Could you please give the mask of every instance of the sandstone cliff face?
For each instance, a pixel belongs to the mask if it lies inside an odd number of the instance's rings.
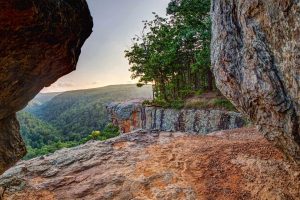
[[[300,0],[212,0],[212,7],[213,36],[212,43],[212,64],[218,87],[223,93],[228,98],[234,103],[239,110],[245,114],[258,125],[266,138],[283,151],[291,158],[300,163],[300,51]]]
[[[238,129],[227,131],[218,132],[208,136],[202,136],[176,132],[172,133],[164,132],[139,132],[128,134],[124,134],[117,138],[104,142],[94,141],[75,148],[61,150],[48,156],[20,162],[0,177],[0,195],[5,199],[22,200],[26,199],[51,200],[57,199],[64,200],[74,199],[87,200],[130,199],[143,200],[147,199],[184,200],[231,199],[229,200],[252,199],[300,199],[300,167],[288,162],[283,158],[283,154],[266,141],[261,134],[254,129]]]
[[[25,107],[28,102],[44,87],[49,85],[54,82],[60,77],[74,70],[75,70],[81,47],[86,39],[91,34],[93,25],[89,10],[85,0],[58,0],[54,1],[48,0],[14,0],[6,1],[2,0],[0,3],[0,34],[1,38],[0,47],[0,121],[0,136],[1,140],[0,151],[0,174],[6,169],[15,163],[26,151],[19,134],[18,123],[14,115],[15,112]]]
[[[149,107],[143,106],[141,100],[133,100],[120,103],[112,103],[107,106],[108,118],[114,125],[119,126],[121,132],[126,133],[140,129],[152,130],[167,131],[179,131],[184,132],[206,134],[214,131],[230,129],[239,128],[245,125],[245,121],[240,113],[218,110],[192,110],[184,109],[180,110],[159,108],[155,107]]]

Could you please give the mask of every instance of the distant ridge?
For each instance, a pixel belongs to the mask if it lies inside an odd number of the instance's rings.
[[[23,133],[21,131],[27,145],[31,144],[35,144],[35,146],[42,146],[50,139],[44,139],[50,137],[52,131],[55,136],[54,140],[69,141],[77,141],[85,137],[95,130],[102,130],[108,122],[105,104],[115,101],[122,101],[139,98],[152,98],[152,86],[150,85],[139,88],[134,84],[125,84],[123,85],[112,85],[103,87],[95,88],[54,93],[41,93],[36,96],[24,110],[18,113],[18,117],[20,121],[21,129]]]

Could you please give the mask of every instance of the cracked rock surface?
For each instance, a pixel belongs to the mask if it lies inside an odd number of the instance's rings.
[[[213,36],[211,50],[212,48],[212,65],[218,87],[226,97],[230,99],[238,109],[246,115],[259,126],[261,131],[267,139],[280,149],[290,158],[299,163],[300,161],[300,0],[212,0],[212,22]]]
[[[230,199],[234,200],[247,199],[300,199],[300,167],[285,160],[283,154],[275,148],[254,128],[244,128],[212,133],[207,136],[202,136],[177,132],[151,132],[141,131],[124,135],[104,142],[91,141],[83,145],[70,149],[64,149],[47,156],[20,162],[0,177],[0,194],[5,200],[12,199],[16,200],[31,199],[48,200],[61,199],[100,200],[111,199],[132,199],[139,200],[156,199],[185,200]]]

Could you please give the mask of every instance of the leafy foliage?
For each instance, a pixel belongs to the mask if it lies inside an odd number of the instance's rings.
[[[91,131],[93,132],[81,141],[84,143],[90,140],[99,140],[103,141],[111,138],[118,137],[116,136],[120,135],[119,127],[112,125],[114,124],[108,123],[110,124],[107,124],[102,132],[100,131]]]
[[[92,131],[92,133],[85,138],[84,138],[79,141],[72,141],[62,142],[60,141],[56,142],[52,142],[51,144],[40,146],[42,147],[36,148],[31,147],[33,146],[28,145],[27,148],[28,153],[27,154],[24,158],[25,159],[30,159],[35,157],[44,155],[55,152],[57,150],[64,148],[69,148],[77,146],[81,144],[83,144],[91,140],[99,140],[103,141],[117,136],[120,134],[119,128],[111,124],[108,124],[105,128],[103,132],[104,134],[103,133],[102,135],[100,131]]]
[[[122,101],[135,98],[150,98],[152,95],[152,89],[150,85],[142,88],[138,88],[134,85],[118,85],[114,86],[110,86],[94,89],[66,92],[55,96],[52,94],[43,94],[36,97],[33,101],[41,103],[31,104],[22,111],[17,114],[20,122],[21,132],[27,146],[28,153],[24,159],[27,159],[46,154],[51,153],[58,149],[72,147],[86,142],[92,139],[105,140],[119,135],[118,127],[108,124],[105,104],[114,101]],[[43,100],[39,99],[42,95]]]
[[[97,140],[100,136],[101,132],[99,131],[93,131],[90,136],[92,136],[90,137],[94,140]]]
[[[104,139],[107,139],[113,138],[119,135],[120,133],[119,127],[116,126],[110,123],[109,123],[102,132],[102,137],[104,137]],[[101,138],[102,139],[103,141],[103,138]]]
[[[76,146],[82,144],[82,143],[74,141],[63,142],[59,141],[57,142],[52,142],[51,144],[45,145],[39,148],[32,148],[31,146],[27,146],[27,150],[28,152],[24,158],[23,159],[27,160],[38,156],[47,155],[47,154],[55,152],[57,150],[64,148],[68,148]]]
[[[39,118],[47,122],[61,131],[64,140],[73,140],[77,138],[82,138],[87,136],[94,130],[103,130],[107,123],[106,104],[115,101],[122,101],[134,98],[150,98],[152,95],[152,89],[150,85],[142,88],[139,88],[134,85],[117,85],[115,86],[109,86],[95,89],[72,91],[63,93],[55,97],[50,101],[44,104],[34,111],[33,114]]]
[[[210,52],[211,30],[211,23],[209,15],[210,4],[210,0],[171,0],[167,9],[168,18],[164,18],[155,14],[154,20],[150,21],[144,21],[144,28],[141,35],[133,38],[133,44],[130,49],[125,51],[125,55],[128,59],[131,66],[132,78],[134,79],[139,78],[139,86],[151,83],[154,85],[155,100],[158,102],[167,102],[167,104],[173,101],[179,101],[200,90],[204,90],[211,91],[215,89],[213,76],[210,69]]]
[[[25,111],[20,111],[22,112],[18,112],[17,116],[19,121],[21,125],[20,130],[24,139],[25,140],[27,145],[32,147],[33,148],[40,148],[43,146],[48,145],[53,142],[58,142],[61,138],[61,132],[56,129],[55,127],[48,123],[44,121]]]

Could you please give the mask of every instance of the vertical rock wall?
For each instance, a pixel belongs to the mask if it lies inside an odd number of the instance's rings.
[[[23,156],[24,152],[26,152],[25,145],[19,133],[19,124],[16,118],[15,114],[1,120],[0,121],[0,156],[1,154],[0,163],[0,173],[6,170],[7,168],[8,163],[12,164],[15,163]]]
[[[119,126],[121,130],[121,132],[126,133],[139,129],[166,131],[176,131],[205,134],[220,130],[239,128],[245,125],[245,121],[240,113],[218,110],[188,110],[184,109],[180,110],[159,108],[155,107],[144,107],[141,102],[137,100],[138,101],[131,101],[120,103],[112,103],[107,106],[107,108],[109,119],[113,124]]]
[[[1,39],[0,44],[0,107],[0,174],[5,170],[11,166],[26,153],[26,149],[19,133],[19,127],[18,122],[15,117],[15,113],[25,107],[28,102],[44,87],[50,85],[62,76],[76,69],[76,65],[81,51],[82,46],[91,33],[93,24],[92,19],[87,4],[85,0],[0,0],[0,35]]]
[[[231,100],[236,107],[258,125],[265,137],[284,152],[289,157],[298,162],[300,161],[300,50],[300,0],[212,0],[212,24],[213,29],[212,50],[212,65],[218,87],[227,98]]]

